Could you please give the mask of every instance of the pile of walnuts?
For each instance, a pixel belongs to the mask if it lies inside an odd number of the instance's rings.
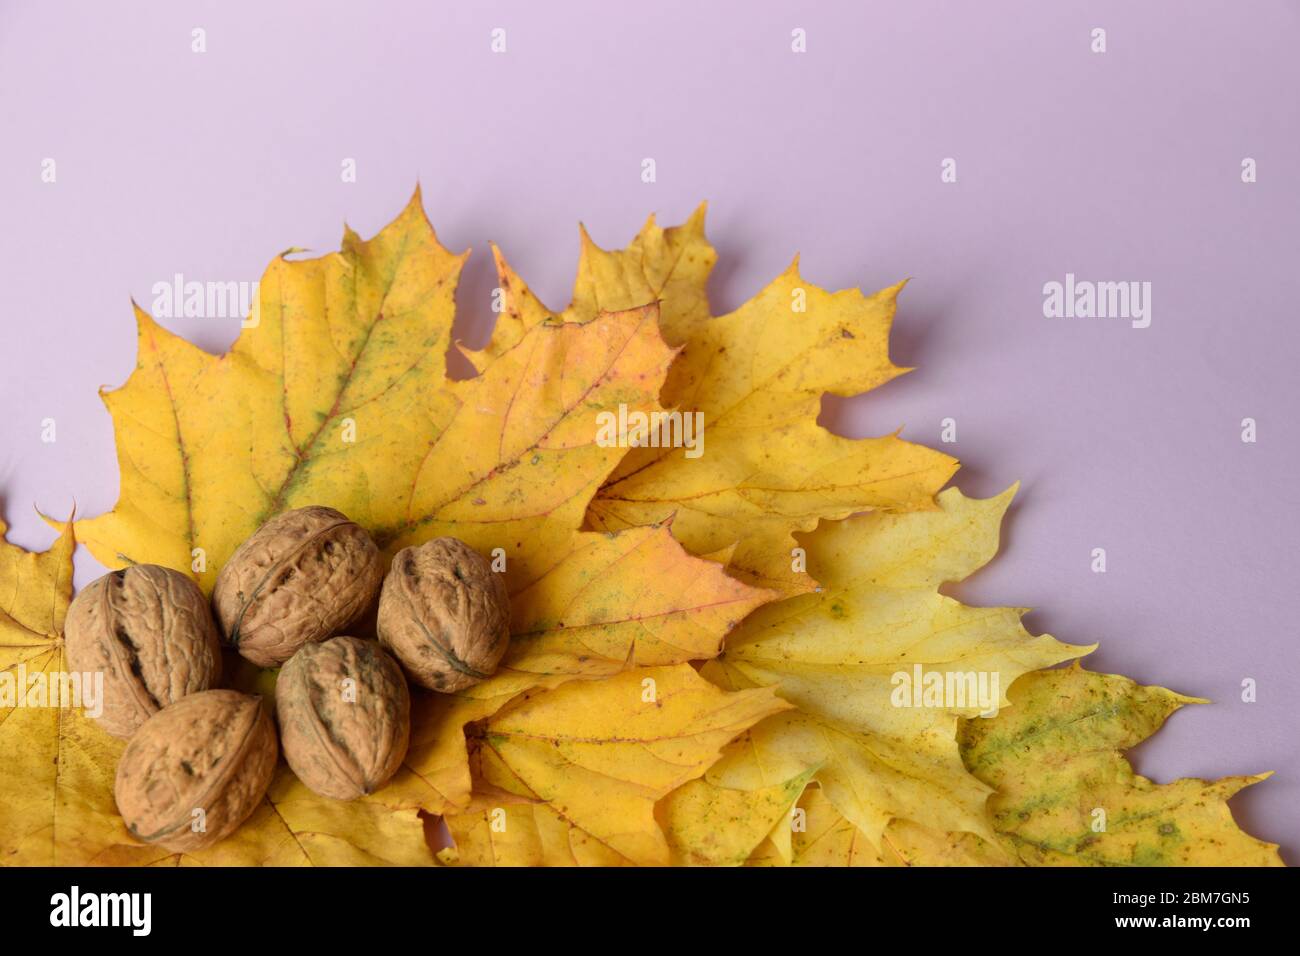
[[[137,565],[101,577],[77,595],[64,628],[70,668],[104,675],[103,706],[99,722],[108,733],[129,740],[117,769],[114,798],[126,825],[136,838],[179,852],[199,850],[232,834],[257,807],[269,785],[281,750],[300,781],[321,795],[347,801],[375,791],[398,771],[407,750],[410,727],[410,682],[448,694],[478,683],[496,670],[509,641],[509,608],[504,581],[477,552],[455,538],[441,538],[398,552],[386,574],[380,551],[365,530],[334,509],[308,506],[273,517],[239,548],[220,571],[210,604],[190,577],[160,566]],[[274,714],[261,698],[219,687],[222,641],[259,667],[278,667]],[[377,642],[341,635],[365,616],[378,600]]]

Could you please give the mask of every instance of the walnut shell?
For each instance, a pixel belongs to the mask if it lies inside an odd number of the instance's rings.
[[[283,664],[303,645],[321,641],[349,627],[370,607],[383,578],[383,566],[378,549],[368,533],[337,510],[313,505],[287,512],[268,521],[236,551],[218,574],[212,601],[224,636],[247,659],[264,668]]]
[[[220,680],[221,656],[217,631],[205,596],[191,579],[177,571],[154,565],[137,565],[101,576],[81,591],[72,603],[67,614],[64,631],[68,668],[74,672],[99,672],[103,674],[103,697],[99,723],[109,734],[129,739],[154,713],[185,696],[212,687]]]
[[[455,538],[444,537],[398,552],[381,590],[377,628],[380,641],[392,650],[413,682],[434,690],[450,693],[464,689],[492,676],[509,643],[509,600],[503,576],[493,572],[487,561],[469,546]]]
[[[177,852],[191,852],[210,846],[234,832],[259,804],[270,783],[278,757],[274,725],[261,698],[229,690],[212,690],[188,696],[159,711],[141,727],[127,746],[118,765],[115,784],[116,806],[130,832],[141,840]]]
[[[316,793],[341,800],[350,800],[377,791],[399,769],[408,747],[410,727],[410,697],[405,678],[396,662],[375,642],[345,635],[301,648],[280,671],[275,692],[282,748],[287,761],[300,780]]]

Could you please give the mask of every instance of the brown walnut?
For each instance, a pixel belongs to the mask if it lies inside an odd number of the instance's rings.
[[[275,693],[283,753],[293,771],[305,785],[320,795],[349,801],[377,790],[399,769],[408,747],[410,726],[410,697],[405,678],[396,662],[375,642],[342,635],[318,644],[305,645],[280,670]]]
[[[398,552],[382,587],[378,614],[378,635],[381,642],[393,651],[412,681],[431,689],[452,694],[492,676],[509,643],[509,602],[503,576],[493,572],[487,561],[469,546],[455,538],[444,537]]]
[[[118,765],[115,784],[116,806],[130,832],[144,842],[161,845],[174,852],[192,852],[211,845],[233,833],[260,803],[271,781],[278,755],[273,721],[260,698],[229,690],[212,690],[188,696],[159,711],[141,727],[127,746]]]
[[[224,637],[247,659],[265,668],[282,664],[305,644],[321,641],[353,624],[371,606],[384,574],[379,551],[368,533],[341,513],[328,507],[312,506],[289,511],[270,520],[237,549],[219,573],[213,594],[213,603]]]
[[[154,713],[189,694],[209,689],[220,680],[221,658],[218,636],[205,595],[191,579],[177,571],[154,565],[137,565],[102,576],[83,589],[72,603],[66,617],[64,633],[68,666],[71,671],[103,673],[102,711],[97,720],[108,733],[127,739]]]

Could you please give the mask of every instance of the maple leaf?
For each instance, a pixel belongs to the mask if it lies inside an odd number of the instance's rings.
[[[465,811],[444,818],[453,843],[438,852],[438,861],[447,866],[502,867],[536,866],[543,867],[610,867],[631,865],[626,857],[569,822],[549,805],[488,787],[486,792],[477,792]]]
[[[49,551],[34,555],[0,538],[0,684],[15,693],[0,706],[0,797],[7,811],[0,815],[0,862],[10,865],[360,865],[380,862],[415,865],[432,863],[417,808],[398,810],[371,798],[345,803],[321,798],[305,788],[282,763],[267,796],[234,836],[202,852],[181,854],[138,842],[126,829],[116,811],[113,790],[117,763],[126,742],[111,737],[64,697],[34,696],[35,689],[62,687],[68,674],[61,628],[72,596],[73,527],[69,524]]]
[[[774,840],[789,832],[791,811],[804,792],[814,772],[810,769],[779,785],[751,790],[738,790],[718,786],[702,778],[691,781],[669,794],[657,807],[656,814],[671,846],[673,865],[742,865],[753,857],[761,843],[771,835]]]
[[[1237,826],[1226,803],[1231,796],[1269,774],[1227,777],[1214,781],[1183,779],[1159,785],[1135,773],[1121,752],[1149,737],[1182,705],[1204,702],[1157,687],[1142,686],[1125,677],[1088,672],[1076,664],[1068,669],[1037,671],[1019,678],[1008,693],[1013,705],[992,719],[963,719],[958,738],[967,769],[996,790],[988,803],[996,839],[991,843],[971,833],[935,831],[908,820],[892,820],[878,849],[852,822],[844,818],[817,785],[807,788],[798,804],[806,813],[802,827],[786,837],[787,851],[782,855],[771,839],[754,850],[749,862],[754,865],[955,866],[1282,866],[1277,846],[1252,837]]]
[[[813,785],[803,793],[798,805],[805,816],[798,830],[786,825],[790,834],[781,847],[774,837],[770,846],[757,850],[751,862],[756,865],[774,863],[778,865],[864,867],[883,865],[880,852],[859,829],[840,815],[821,787]]]
[[[481,867],[492,866],[535,866],[558,867],[585,866],[627,866],[628,859],[567,821],[549,805],[502,792],[476,794],[466,811],[444,818],[453,843],[439,852],[438,858],[444,865]]]
[[[711,658],[721,650],[724,636],[751,611],[777,596],[729,577],[718,563],[685,555],[666,525],[632,529],[616,534],[585,534],[574,537],[572,549],[545,574],[511,595],[511,644],[498,672],[505,676],[512,672],[606,676],[622,670],[630,659],[641,666],[658,666]]]
[[[957,720],[1006,703],[1005,691],[1019,675],[1089,652],[1045,636],[1031,637],[1021,624],[1022,608],[970,608],[938,592],[941,583],[963,580],[995,555],[1000,523],[1015,489],[988,500],[969,499],[953,488],[938,496],[940,511],[897,514],[878,512],[826,525],[804,537],[811,573],[824,584],[821,591],[759,608],[728,637],[724,654],[703,666],[701,674],[730,689],[769,685],[798,708],[757,724],[706,776],[710,783],[747,791],[773,786],[811,768],[830,802],[879,851],[891,819],[908,819],[940,832],[967,831],[993,837],[984,807],[991,788],[965,770],[956,741]],[[912,691],[935,679],[943,686],[971,694],[963,699],[917,699]],[[988,699],[976,700],[981,679]]]
[[[267,519],[284,510],[309,504],[335,507],[372,531],[388,552],[441,535],[453,535],[485,552],[503,548],[510,582],[526,582],[550,567],[550,556],[567,548],[596,489],[625,452],[596,442],[596,416],[603,410],[653,411],[672,352],[659,335],[655,304],[597,316],[584,324],[538,323],[479,378],[454,382],[446,377],[445,357],[454,315],[454,290],[465,257],[443,249],[423,212],[418,189],[404,213],[368,242],[347,230],[340,252],[299,262],[278,256],[261,280],[257,310],[228,353],[214,357],[167,331],[137,307],[138,367],[123,387],[102,395],[114,421],[121,477],[120,500],[110,513],[76,523],[79,538],[103,564],[155,563],[184,570],[199,564],[198,579],[207,591],[231,552]]]
[[[987,843],[970,833],[938,833],[907,820],[893,819],[886,828],[878,848],[860,829],[842,816],[820,786],[812,785],[804,791],[797,804],[802,816],[797,825],[791,820],[784,820],[753,852],[746,864],[753,866],[883,867],[892,866],[1005,866],[1013,864],[1015,858],[1006,856],[998,845]]]
[[[444,864],[467,866],[626,866],[627,859],[565,820],[552,806],[502,791],[476,794],[467,810],[445,819],[454,844],[438,854]],[[656,806],[655,815],[669,844],[671,864],[701,866],[756,864],[750,856],[769,831],[790,833],[789,816],[796,801],[817,788],[804,791],[810,775],[806,773],[782,784],[756,791],[742,791],[717,787],[698,778],[673,791]]]
[[[1,538],[8,527],[0,520],[0,687],[6,691],[0,709],[0,793],[7,809],[0,816],[0,861],[6,864],[80,862],[113,832],[126,832],[117,819],[111,797],[111,785],[116,756],[122,745],[78,714],[50,706],[47,694],[34,701],[45,706],[22,706],[32,688],[64,685],[52,680],[67,671],[61,631],[72,596],[72,555],[75,545],[72,531],[65,531],[47,552],[33,555]]]
[[[963,758],[971,771],[997,790],[989,804],[1000,842],[1026,865],[1282,866],[1277,847],[1246,834],[1235,824],[1226,801],[1243,788],[1266,778],[1268,774],[1228,777],[1213,781],[1186,778],[1159,785],[1135,773],[1121,752],[1154,734],[1171,714],[1187,703],[1204,703],[1159,687],[1142,686],[1125,677],[1090,672],[1078,667],[1027,674],[1011,688],[1012,707],[991,721],[965,721],[961,735]]]
[[[654,523],[674,514],[673,532],[693,553],[706,554],[738,542],[730,570],[764,586],[795,594],[812,588],[808,575],[792,568],[793,530],[811,531],[819,519],[838,519],[867,509],[933,509],[932,498],[957,469],[953,458],[892,436],[857,441],[836,436],[816,424],[823,393],[850,395],[868,391],[905,372],[888,359],[888,337],[900,285],[865,297],[857,290],[829,293],[802,279],[795,264],[736,312],[712,318],[704,286],[717,256],[703,234],[703,206],[686,224],[664,230],[652,218],[625,251],[600,250],[583,229],[580,263],[571,306],[553,317],[496,251],[504,309],[491,341],[481,353],[467,353],[479,369],[488,369],[530,330],[550,320],[583,323],[603,311],[660,301],[660,326],[668,344],[680,348],[661,394],[662,404],[684,414],[701,416],[706,444],[697,458],[681,447],[634,447],[602,487],[587,513],[590,527],[611,530]]]
[[[656,801],[703,773],[717,758],[722,747],[757,721],[789,707],[767,688],[727,693],[701,679],[688,664],[670,666],[632,669],[601,680],[568,682],[554,689],[527,695],[501,709],[480,729],[480,775],[486,784],[549,807],[546,811],[580,833],[551,845],[600,844],[602,861],[664,866],[671,861],[671,849],[654,816]]]
[[[602,678],[621,672],[630,665],[661,666],[708,658],[718,654],[725,634],[753,609],[774,596],[729,577],[718,563],[686,555],[665,526],[632,529],[616,535],[582,534],[573,537],[572,546],[543,576],[511,594],[511,643],[494,676],[455,695],[417,695],[413,702],[412,743],[404,764],[441,802],[417,791],[399,797],[437,814],[467,808],[472,791],[465,727],[491,716],[528,690],[554,688],[569,680]],[[388,787],[375,796],[382,801],[392,799],[394,791]]]

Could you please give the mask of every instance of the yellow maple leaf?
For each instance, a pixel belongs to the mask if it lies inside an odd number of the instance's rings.
[[[630,669],[601,680],[567,682],[558,688],[527,696],[501,709],[482,727],[479,754],[482,778],[487,784],[546,805],[567,825],[581,831],[582,842],[593,840],[624,861],[644,865],[668,865],[672,850],[654,817],[655,802],[699,775],[716,760],[722,747],[759,720],[789,707],[767,688],[727,693],[701,679],[688,664]]]
[[[658,305],[645,303],[580,324],[536,324],[479,378],[454,382],[445,375],[445,355],[453,320],[455,286],[465,257],[445,251],[423,213],[418,190],[403,214],[368,242],[347,230],[340,252],[304,261],[276,258],[261,281],[257,308],[228,354],[213,357],[164,329],[137,307],[139,349],[136,369],[123,387],[102,396],[114,419],[121,477],[121,495],[113,512],[77,523],[78,536],[104,564],[155,563],[196,572],[207,591],[227,556],[267,518],[306,503],[336,507],[369,529],[389,552],[440,535],[454,535],[485,552],[502,548],[510,581],[525,583],[549,568],[552,554],[567,548],[594,492],[625,451],[597,442],[597,416],[605,409],[652,411],[672,353],[658,333]]]
[[[571,305],[557,317],[567,322],[584,322],[606,310],[622,308],[614,302],[661,303],[660,325],[667,342],[683,345],[691,331],[711,318],[705,286],[718,256],[704,236],[705,205],[701,205],[684,225],[662,229],[652,216],[626,250],[611,253],[601,249],[592,241],[585,228],[580,227],[580,258]],[[502,294],[502,308],[489,343],[482,351],[465,353],[480,370],[498,356],[509,350],[534,326],[556,318],[509,265],[495,244],[492,248]]]
[[[657,807],[656,813],[670,845],[673,865],[742,865],[753,857],[764,840],[780,841],[781,834],[791,832],[790,815],[813,774],[811,769],[781,784],[752,790],[738,790],[718,786],[702,778],[691,781],[669,794]]]
[[[1016,859],[1002,848],[1001,843],[990,843],[972,833],[942,833],[906,820],[893,820],[886,830],[882,848],[886,865],[911,866],[980,867],[1016,865]]]
[[[706,554],[738,542],[730,569],[759,584],[795,594],[813,585],[792,559],[793,530],[811,531],[819,519],[837,519],[868,509],[925,510],[957,467],[953,458],[892,436],[857,441],[836,436],[816,424],[823,393],[850,395],[868,391],[905,372],[888,359],[888,336],[901,284],[866,297],[856,290],[829,293],[802,279],[796,263],[741,308],[725,316],[711,318],[704,286],[717,256],[703,234],[703,207],[684,225],[664,230],[652,218],[625,251],[601,250],[584,231],[572,305],[554,318],[497,253],[504,311],[489,345],[470,359],[485,370],[533,328],[552,319],[581,323],[606,310],[619,310],[658,300],[664,340],[680,349],[660,398],[666,407],[703,421],[700,455],[681,447],[634,447],[590,504],[589,526],[609,530],[655,523],[675,514],[673,532],[693,553]]]
[[[937,834],[909,821],[895,819],[887,826],[879,849],[855,826],[841,815],[819,786],[806,788],[798,803],[799,817],[781,822],[781,830],[773,832],[754,852],[747,862],[751,866],[859,867],[912,866],[1003,866],[1010,862],[996,846],[990,846],[971,834]]]
[[[587,866],[628,866],[628,859],[591,835],[571,824],[547,804],[525,799],[512,794],[477,794],[465,812],[447,817],[446,822],[453,844],[439,853],[439,861],[449,865],[472,866],[535,866],[558,867]]]
[[[1204,702],[1157,687],[1143,686],[1121,676],[1092,673],[1077,666],[1025,675],[1011,689],[1012,707],[991,721],[966,721],[961,736],[963,756],[971,771],[998,791],[989,801],[995,827],[1006,850],[1028,865],[1219,866],[1282,866],[1277,847],[1246,834],[1235,824],[1226,801],[1242,788],[1266,778],[1268,774],[1228,777],[1213,781],[1186,778],[1159,785],[1135,773],[1121,752],[1149,737],[1183,704]]]
[[[416,695],[413,701],[412,742],[404,765],[415,775],[409,787],[388,786],[376,799],[413,803],[436,815],[466,808],[472,791],[465,727],[492,715],[529,690],[555,688],[570,680],[608,677],[633,665],[662,666],[709,658],[719,653],[725,633],[749,612],[774,596],[729,577],[718,563],[686,555],[665,526],[632,529],[616,535],[580,534],[571,538],[571,548],[543,576],[512,593],[511,644],[494,676],[455,695]]]
[[[6,809],[0,815],[0,863],[12,865],[86,861],[102,845],[124,830],[116,816],[111,797],[114,766],[123,745],[76,712],[50,705],[49,692],[71,690],[61,679],[67,671],[62,638],[63,624],[72,595],[72,554],[76,543],[69,529],[45,553],[33,554],[0,539],[0,754],[0,792]],[[0,536],[8,527],[0,520]]]
[[[754,609],[777,596],[729,577],[719,563],[686,556],[665,525],[630,529],[618,534],[585,534],[574,537],[572,549],[541,577],[512,594],[512,640],[501,668],[503,674],[514,672],[605,676],[622,670],[631,658],[637,665],[658,666],[711,658],[721,650],[724,635]]]
[[[840,815],[819,785],[806,789],[798,804],[804,816],[798,829],[790,826],[791,835],[778,862],[787,865],[835,867],[868,867],[886,865],[881,853],[859,829]],[[752,862],[771,862],[761,856]],[[765,858],[773,856],[772,848],[768,848]]]
[[[0,863],[11,865],[350,865],[385,863],[416,865],[432,863],[416,806],[397,809],[374,798],[344,803],[317,796],[302,785],[282,763],[266,798],[234,836],[202,852],[181,854],[138,842],[126,829],[116,811],[113,790],[117,762],[126,743],[111,737],[74,705],[61,628],[71,599],[74,533],[70,524],[49,551],[34,555],[0,538],[0,733],[0,798],[6,809],[0,816]]]
[[[1009,691],[1013,706],[991,719],[964,719],[959,735],[963,758],[970,771],[997,790],[988,801],[996,842],[989,842],[971,833],[940,833],[908,820],[892,820],[878,849],[813,785],[799,802],[807,817],[793,835],[793,851],[782,858],[770,842],[756,849],[751,864],[838,866],[920,865],[925,866],[1283,866],[1277,847],[1244,833],[1233,820],[1227,800],[1244,787],[1266,778],[1269,774],[1229,777],[1214,781],[1183,779],[1159,785],[1135,773],[1121,752],[1148,738],[1183,704],[1203,702],[1157,687],[1146,687],[1120,676],[1088,672],[1077,666],[1029,673],[1020,678]]]
[[[1014,860],[1006,856],[997,845],[992,845],[969,833],[936,833],[910,821],[895,819],[887,826],[878,848],[855,826],[841,815],[821,787],[813,785],[805,791],[798,804],[802,816],[791,822],[783,822],[784,846],[775,833],[750,856],[748,865],[836,867],[939,866],[985,867],[1010,865]]]
[[[1006,702],[1005,691],[1020,674],[1078,656],[1090,649],[1062,644],[1048,635],[1031,637],[1021,624],[1022,608],[970,608],[938,592],[940,584],[964,579],[995,555],[1000,523],[1014,490],[988,500],[969,499],[953,488],[938,496],[940,511],[905,514],[872,513],[822,527],[805,538],[812,574],[823,583],[821,591],[760,608],[729,636],[723,656],[706,664],[700,673],[727,688],[770,686],[798,708],[759,723],[706,774],[709,782],[746,791],[772,786],[812,767],[829,802],[879,851],[890,820],[907,819],[939,832],[964,831],[992,836],[984,806],[991,787],[972,776],[962,764],[956,737],[957,719],[995,710]]]

